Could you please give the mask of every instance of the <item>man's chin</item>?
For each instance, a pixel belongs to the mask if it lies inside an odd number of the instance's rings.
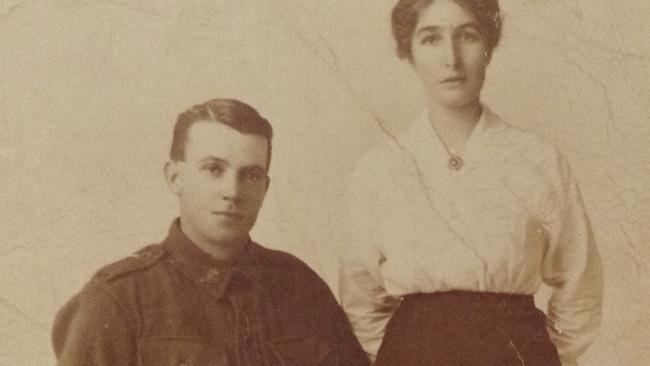
[[[234,243],[239,242],[243,240],[248,240],[248,233],[247,231],[232,229],[220,229],[219,232],[213,233],[208,236],[208,237],[212,242],[225,244],[226,243]]]

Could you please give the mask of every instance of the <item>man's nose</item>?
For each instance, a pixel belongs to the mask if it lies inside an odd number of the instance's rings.
[[[232,173],[230,174],[224,174],[220,182],[219,189],[219,193],[222,199],[232,201],[236,203],[241,200],[241,189],[242,189],[240,180],[237,174]]]

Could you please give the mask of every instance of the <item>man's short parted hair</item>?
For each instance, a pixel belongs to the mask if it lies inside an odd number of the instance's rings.
[[[225,99],[217,98],[205,102],[192,107],[178,115],[176,123],[174,128],[170,154],[171,161],[183,161],[185,158],[185,149],[188,137],[188,132],[193,124],[200,121],[210,121],[223,124],[233,128],[243,134],[252,134],[264,137],[267,141],[267,171],[270,165],[273,133],[272,127],[268,121],[259,114],[257,110],[245,103],[234,99]]]
[[[391,18],[392,32],[397,44],[397,54],[400,59],[405,59],[412,60],[411,42],[419,17],[421,11],[437,0],[399,0],[393,9]],[[486,38],[488,45],[488,55],[491,56],[492,52],[499,42],[501,35],[502,22],[498,0],[452,0],[472,15],[478,23],[481,32]]]

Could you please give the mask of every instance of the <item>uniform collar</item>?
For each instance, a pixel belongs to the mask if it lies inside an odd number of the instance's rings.
[[[182,232],[179,219],[175,219],[171,226],[167,237],[162,243],[163,248],[169,253],[169,260],[180,272],[218,299],[222,298],[232,286],[237,285],[247,286],[251,284],[250,281],[259,270],[259,258],[263,249],[257,244],[250,240],[244,249],[234,258],[228,261],[216,260],[200,249]]]

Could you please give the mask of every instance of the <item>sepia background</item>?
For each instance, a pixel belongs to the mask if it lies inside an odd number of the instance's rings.
[[[394,0],[84,0],[0,0],[0,365],[50,365],[54,363],[48,336],[55,312],[100,267],[164,237],[176,211],[175,197],[167,191],[162,173],[175,116],[187,107],[214,97],[235,97],[251,104],[273,123],[276,135],[271,188],[253,237],[267,246],[292,252],[312,266],[337,290],[337,249],[342,243],[342,194],[347,176],[359,156],[385,134],[399,133],[423,106],[421,88],[408,65],[395,58],[388,17]],[[583,366],[641,366],[650,365],[650,65],[650,3],[646,0],[501,0],[505,21],[504,39],[492,59],[483,96],[491,108],[513,124],[552,138],[572,164],[582,189],[605,266],[606,287],[602,335],[584,357]]]

